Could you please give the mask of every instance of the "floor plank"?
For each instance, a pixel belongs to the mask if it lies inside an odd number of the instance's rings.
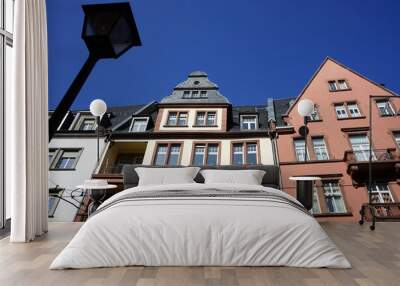
[[[81,227],[81,223],[50,223],[49,233],[29,244],[10,244],[7,238],[0,240],[0,285],[9,286],[82,285],[88,286],[97,285],[174,286],[218,286],[222,285],[233,286],[299,285],[309,286],[324,285],[384,286],[399,285],[398,274],[400,270],[400,224],[387,222],[377,224],[377,229],[373,232],[369,230],[367,226],[360,226],[354,223],[320,223],[331,238],[345,254],[352,264],[353,269],[314,269],[279,267],[129,267],[76,270],[62,270],[52,271],[48,270],[49,264]]]

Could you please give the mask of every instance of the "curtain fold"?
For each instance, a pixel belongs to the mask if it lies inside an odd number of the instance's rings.
[[[29,242],[47,231],[48,201],[48,87],[47,36],[46,9],[45,0],[21,0],[15,1],[14,16],[14,49],[13,91],[9,99],[11,107],[6,111],[9,121],[6,133],[9,138],[10,146],[5,146],[8,153],[6,165],[10,169],[9,184],[11,191],[11,242]]]

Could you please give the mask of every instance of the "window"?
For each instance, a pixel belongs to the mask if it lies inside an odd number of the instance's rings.
[[[172,126],[176,126],[177,124],[177,112],[169,112],[168,116],[167,125]]]
[[[347,84],[345,80],[338,80],[338,87],[340,90],[344,90],[348,89],[348,88]]]
[[[389,100],[381,100],[376,102],[378,108],[381,116],[392,116],[396,113],[395,112]]]
[[[253,165],[257,164],[257,144],[253,143],[248,143],[246,147],[247,151],[246,156],[248,166],[249,165]]]
[[[81,149],[60,149],[56,151],[52,157],[52,162],[50,166],[51,171],[52,170],[74,170],[77,164],[77,162],[82,151]],[[49,159],[50,161],[50,157],[49,155]]]
[[[351,117],[361,117],[361,114],[359,109],[357,103],[348,103],[347,106],[347,108]]]
[[[244,144],[233,144],[233,164],[236,165],[242,165],[244,162],[243,145]]]
[[[313,147],[315,155],[317,160],[329,160],[329,156],[326,145],[324,140],[325,139],[321,137],[319,138],[312,138]]]
[[[201,166],[202,165],[218,165],[218,151],[219,147],[218,143],[206,143],[202,144],[195,144],[193,157],[192,160],[192,164],[195,165]]]
[[[319,115],[317,106],[314,106],[314,110],[313,111],[310,115],[311,116],[307,116],[308,121],[318,121],[319,119]]]
[[[385,183],[373,183],[371,187],[371,201],[374,203],[387,203],[394,202],[391,192],[387,184]]]
[[[168,115],[167,122],[167,126],[187,126],[188,117],[188,113],[186,112],[169,112]]]
[[[327,209],[330,213],[345,213],[346,209],[340,187],[337,181],[324,181],[323,184],[324,195]]]
[[[191,98],[195,99],[200,98],[200,96],[199,91],[192,91],[192,93]]]
[[[312,210],[312,214],[317,214],[321,213],[321,207],[319,201],[318,194],[318,190],[315,186],[313,189],[313,201]]]
[[[329,90],[331,91],[335,91],[339,88],[337,88],[336,81],[330,81],[328,82],[329,88]]]
[[[168,143],[164,144],[158,144],[156,150],[155,156],[153,162],[154,165],[170,165],[172,166],[179,165],[181,148],[181,144],[179,143]]]
[[[65,189],[55,188],[51,188],[49,189],[48,208],[48,217],[52,218],[53,217],[60,200],[60,197],[62,197],[64,190]]]
[[[361,134],[363,135],[350,135],[349,137],[353,152],[357,161],[368,161],[369,159],[369,154],[370,146],[369,140],[366,134]],[[373,159],[375,159],[375,156],[373,152],[372,153]]]
[[[346,103],[336,104],[335,107],[336,114],[338,119],[349,118],[358,118],[362,117],[362,115],[358,106],[356,102],[348,102]]]
[[[347,113],[346,106],[345,108],[344,104],[340,104],[342,105],[335,105],[335,107],[337,118],[347,118],[349,117]]]
[[[187,90],[183,92],[182,98],[185,99],[206,99],[208,98],[207,91],[203,90],[202,91],[196,90],[194,90],[192,91]]]
[[[205,153],[205,145],[199,145],[197,144],[194,149],[194,156],[192,162],[193,165],[204,165]]]
[[[80,125],[80,126],[79,130],[84,131],[90,131],[95,129],[95,125],[96,125],[94,117],[93,119],[84,119]]]
[[[256,142],[245,142],[243,143],[234,143],[232,146],[232,164],[235,165],[244,165],[242,164],[253,165],[258,164],[258,147]]]
[[[57,150],[55,149],[50,149],[48,155],[48,165],[50,166],[56,154]]]
[[[196,125],[199,126],[204,126],[206,122],[205,120],[206,112],[197,112],[196,119]]]
[[[305,143],[304,139],[298,138],[300,139],[294,139],[294,144],[296,157],[297,161],[305,161]],[[307,149],[307,159],[309,159],[309,153]]]
[[[216,124],[216,113],[214,112],[208,112],[207,115],[207,126],[215,126]]]
[[[200,96],[203,100],[204,99],[208,98],[207,93],[207,91],[201,91]]]
[[[179,161],[180,153],[180,145],[178,144],[172,144],[170,148],[170,151],[167,165],[171,165],[175,166],[178,165]]]
[[[216,112],[212,111],[213,112],[207,111],[209,112],[197,112],[195,126],[215,126],[217,125],[216,116]]]
[[[400,132],[394,132],[393,135],[395,139],[396,145],[397,143],[398,148],[400,148]]]
[[[9,0],[4,1],[2,0],[0,2],[0,119],[0,142],[4,142],[5,138],[5,122],[4,120],[5,108],[4,104],[12,91],[12,85],[11,81],[12,69],[14,62],[12,52],[13,54],[13,29],[14,9],[15,1]],[[0,167],[0,228],[4,227],[6,216],[9,212],[9,206],[5,196],[10,196],[9,191],[4,187],[5,183],[5,172],[4,168]],[[3,143],[0,143],[0,166],[4,166],[4,159],[7,152]]]
[[[156,155],[154,162],[155,165],[165,165],[166,159],[167,157],[168,145],[163,145],[159,144],[157,148]]]
[[[256,130],[257,128],[257,116],[255,115],[243,115],[240,117],[241,125],[241,129],[244,130]]]
[[[336,80],[328,81],[328,86],[330,91],[336,91],[345,90],[349,90],[349,87],[346,81],[346,80],[341,79],[343,80]]]
[[[129,132],[145,132],[147,128],[148,123],[148,119],[146,118],[132,118],[132,121]]]

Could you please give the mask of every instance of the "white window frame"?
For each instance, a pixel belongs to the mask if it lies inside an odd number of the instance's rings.
[[[391,116],[395,115],[395,111],[390,101],[391,100],[379,100],[375,102],[377,103],[376,104],[378,109],[381,116]],[[383,114],[381,107],[384,108],[385,112]],[[383,104],[384,104],[384,106],[380,106]]]
[[[212,127],[217,126],[217,111],[213,110],[199,110],[198,112],[197,110],[195,117],[196,115],[195,122],[195,126],[200,127],[205,127],[209,126]],[[210,114],[214,114],[214,122],[213,124],[209,124],[208,120]],[[204,118],[203,122],[199,122],[198,120],[199,114],[204,114]]]
[[[244,114],[240,115],[240,129],[242,130],[249,131],[258,130],[258,115],[256,114]],[[250,118],[254,119],[254,122],[249,122],[245,123],[244,121],[246,118]],[[250,126],[254,123],[255,125],[255,129],[251,129]],[[248,126],[245,128],[243,128],[244,125]]]
[[[49,194],[48,201],[49,199],[48,205],[49,203],[48,210],[48,217],[50,218],[54,217],[54,214],[58,206],[60,201],[65,189],[61,188],[53,188],[49,189]],[[50,201],[53,201],[52,205],[50,205]],[[53,194],[54,194],[54,196],[50,195]]]
[[[129,132],[145,132],[147,130],[149,119],[149,117],[133,117],[131,121],[130,127],[129,128]],[[145,121],[145,130],[141,131],[135,131],[133,130],[135,123],[135,121]]]
[[[349,118],[349,115],[346,108],[345,104],[338,104],[336,105],[335,106],[335,110],[336,116],[338,119]]]
[[[179,150],[177,162],[177,165],[179,165],[181,159],[183,147],[183,143],[179,142],[158,142],[157,144],[156,142],[155,152],[152,164],[155,165],[156,165],[158,153],[158,150],[160,146],[164,146],[167,148],[166,149],[165,153],[163,152],[162,154],[166,154],[165,155],[164,162],[161,163],[163,164],[158,164],[158,166],[171,166],[170,161],[171,151],[171,147],[178,146],[179,146]]]
[[[371,187],[371,194],[372,196],[376,195],[379,201],[378,203],[384,203],[384,194],[389,194],[389,197],[392,203],[394,200],[390,189],[387,183],[373,183]],[[384,185],[384,188],[380,188],[383,187]]]
[[[71,171],[75,170],[80,157],[83,151],[83,149],[81,148],[61,148],[54,151],[56,152],[54,156],[53,157],[51,164],[49,165],[50,171]],[[59,168],[57,167],[58,163],[63,157],[63,154],[66,152],[77,152],[74,163],[71,168]]]
[[[244,165],[245,163],[245,147],[246,147],[244,143],[233,143],[232,146],[232,165],[237,165],[234,159],[236,153],[237,154],[241,154],[242,157],[241,164],[238,165]],[[235,145],[240,145],[241,147],[241,152],[235,152]]]
[[[294,138],[293,142],[294,146],[295,153],[296,159],[299,162],[304,162],[306,146],[305,147],[305,140],[301,138]],[[307,160],[311,159],[310,158],[310,153],[307,145]],[[298,142],[302,142],[304,145],[300,146],[295,143]]]
[[[357,103],[355,102],[351,102],[346,104],[348,112],[349,113],[351,118],[357,118],[362,116],[361,112]]]
[[[349,88],[346,80],[342,79],[337,81],[337,86],[339,90],[348,90]]]
[[[185,99],[207,99],[208,97],[208,91],[206,90],[184,90],[183,93],[182,98]]]
[[[343,211],[339,211],[339,208],[335,199],[332,200],[333,204],[334,210],[333,212],[329,210],[329,208],[327,202],[324,203],[326,203],[327,211],[330,213],[343,213],[347,212],[347,210],[342,191],[341,190],[339,182],[335,181],[331,181],[327,182],[323,182],[322,188],[324,193],[325,201],[326,201],[327,196],[336,197],[340,197],[343,205]]]
[[[96,129],[96,119],[94,118],[83,118],[83,119],[79,126],[79,131],[92,131]],[[86,125],[87,120],[88,121],[90,121],[91,128],[89,129],[84,129],[83,126]]]
[[[311,210],[312,214],[320,214],[321,212],[321,208],[320,201],[318,193],[318,188],[314,186],[313,189],[313,206]],[[315,211],[314,207],[318,209]],[[315,203],[316,201],[316,205]]]
[[[338,90],[338,86],[336,80],[330,80],[332,81],[328,81],[328,86],[330,91],[336,91]]]
[[[349,138],[350,143],[354,154],[357,161],[368,161],[369,159],[370,146],[368,136],[365,134],[356,134],[354,135],[350,135]],[[365,143],[359,143],[355,144],[352,142],[352,138],[358,137],[362,136],[364,140],[366,138]],[[376,161],[376,157],[372,149],[372,159]]]
[[[329,154],[324,137],[313,137],[312,140],[313,147],[314,153],[316,157],[316,160],[329,160],[330,158]],[[321,140],[322,144],[316,145],[316,140]],[[319,155],[323,156],[321,157],[323,158],[318,158]],[[324,158],[325,157],[327,158]]]

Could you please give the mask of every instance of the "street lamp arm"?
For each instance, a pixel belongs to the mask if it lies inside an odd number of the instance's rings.
[[[49,121],[49,142],[50,142],[62,121],[65,115],[70,109],[79,92],[81,89],[98,60],[99,59],[95,57],[90,54],[86,61],[65,94],[63,98],[53,113]]]

